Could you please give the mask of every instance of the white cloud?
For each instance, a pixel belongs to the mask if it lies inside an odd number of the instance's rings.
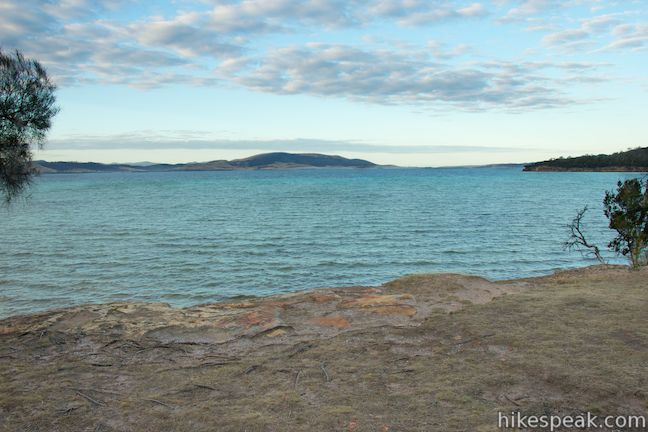
[[[624,24],[616,26],[612,29],[612,33],[615,37],[614,40],[601,49],[604,51],[623,50],[627,49],[638,50],[645,50],[648,46],[648,24],[639,23],[637,24]]]
[[[545,108],[574,103],[573,99],[566,96],[558,81],[543,75],[542,70],[549,68],[585,71],[584,64],[529,63],[518,65],[507,62],[491,62],[480,64],[450,65],[436,62],[425,52],[366,51],[355,47],[343,45],[311,44],[272,50],[264,57],[247,66],[239,65],[234,81],[255,91],[279,94],[305,94],[328,97],[340,97],[367,102],[385,104],[448,105],[467,110],[492,109],[512,110]],[[596,65],[589,65],[593,70]]]
[[[409,42],[372,42],[367,38],[357,44],[323,43],[304,44],[295,34],[310,34],[315,41],[335,37],[337,31],[367,29],[373,26],[429,26],[490,16],[492,5],[473,1],[403,0],[307,0],[300,2],[288,0],[248,0],[208,1],[195,10],[173,11],[163,16],[141,16],[110,20],[104,17],[104,12],[129,5],[123,0],[5,0],[0,5],[0,38],[4,49],[17,48],[42,61],[60,84],[96,82],[128,85],[140,88],[152,88],[168,84],[211,85],[236,84],[252,90],[280,94],[300,94],[344,98],[378,104],[407,104],[443,107],[452,106],[467,110],[498,109],[533,109],[560,106],[576,102],[569,94],[567,84],[547,77],[541,66],[515,68],[512,61],[495,61],[489,66],[465,63],[467,54],[478,55],[472,44],[432,42],[426,47]],[[646,25],[623,23],[622,14],[606,14],[581,20],[579,27],[563,29],[544,36],[545,48],[573,49],[589,43],[594,34],[612,34],[604,49],[642,49],[646,44]],[[560,1],[528,0],[513,3],[502,2],[499,7],[507,7],[509,20],[521,18],[535,20],[532,15],[564,6]],[[595,82],[597,78],[583,77],[582,82]]]
[[[531,16],[540,14],[549,10],[560,7],[561,3],[565,3],[555,0],[524,0],[526,1],[521,1],[514,7],[510,8],[504,16],[500,18],[500,21],[505,22],[511,22],[525,19]]]
[[[589,37],[589,33],[587,31],[580,29],[571,29],[569,30],[565,30],[553,33],[548,35],[543,38],[543,41],[550,44],[555,44],[568,42],[572,42],[585,39]]]
[[[605,51],[620,50],[628,48],[639,49],[644,47],[648,33],[648,25],[641,23],[626,23],[623,19],[637,14],[633,11],[625,11],[594,16],[580,20],[580,25],[576,28],[564,29],[547,34],[542,39],[545,44],[558,47],[565,51],[572,51],[586,47],[593,48],[603,46],[599,51]]]

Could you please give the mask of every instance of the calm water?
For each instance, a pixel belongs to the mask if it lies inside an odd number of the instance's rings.
[[[608,173],[523,173],[516,169],[435,169],[329,170],[86,174],[74,175],[43,175],[37,182],[28,201],[0,211],[0,317],[81,303],[131,300],[168,302],[177,305],[204,303],[239,295],[264,295],[310,288],[382,283],[402,275],[424,272],[463,272],[498,279],[545,274],[557,269],[594,263],[575,252],[563,252],[561,244],[566,237],[565,226],[584,203],[591,206],[587,221],[592,238],[603,244],[610,237],[601,209],[602,196],[624,174]]]

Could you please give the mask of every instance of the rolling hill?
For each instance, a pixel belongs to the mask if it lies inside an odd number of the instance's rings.
[[[230,160],[218,160],[200,163],[174,164],[105,164],[93,162],[60,162],[34,161],[34,167],[38,172],[46,174],[63,173],[130,172],[194,171],[261,170],[278,169],[313,168],[368,168],[380,166],[371,162],[360,159],[350,159],[339,156],[309,153],[301,154],[275,152],[256,155],[242,159]]]

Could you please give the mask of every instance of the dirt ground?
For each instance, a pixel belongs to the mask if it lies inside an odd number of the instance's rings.
[[[0,431],[495,431],[499,412],[519,411],[531,415],[553,414],[648,415],[648,270],[633,272],[622,266],[598,266],[558,273],[551,276],[498,282],[454,274],[432,274],[403,277],[379,287],[355,287],[331,289],[177,309],[161,304],[117,303],[85,306],[0,320]]]

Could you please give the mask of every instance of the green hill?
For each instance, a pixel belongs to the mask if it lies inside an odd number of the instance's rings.
[[[648,147],[641,147],[622,152],[613,153],[613,154],[586,155],[577,157],[559,158],[525,165],[524,171],[600,171],[629,172],[644,172],[648,171]]]
[[[274,165],[284,166],[282,165],[310,167],[351,167],[364,168],[377,166],[374,163],[360,159],[349,159],[339,156],[334,156],[319,154],[297,154],[278,152],[261,154],[246,158],[230,161],[229,163],[234,166],[244,168],[249,168],[270,167]]]

